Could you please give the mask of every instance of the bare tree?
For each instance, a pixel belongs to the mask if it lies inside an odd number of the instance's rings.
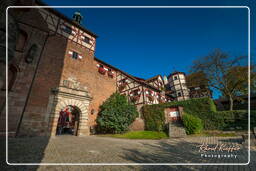
[[[208,81],[209,86],[221,92],[223,96],[228,97],[230,102],[230,110],[233,110],[233,102],[236,97],[237,97],[237,93],[238,91],[242,92],[242,87],[247,87],[248,83],[248,66],[242,64],[246,58],[246,56],[232,57],[231,57],[227,54],[219,50],[215,50],[215,51],[211,53],[207,56],[200,59],[194,61],[192,66],[191,68],[191,72],[203,72],[205,76]]]

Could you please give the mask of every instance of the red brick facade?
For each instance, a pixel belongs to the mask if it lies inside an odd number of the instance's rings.
[[[14,135],[23,136],[34,136],[55,135],[59,112],[62,108],[68,105],[76,105],[82,114],[79,128],[81,135],[88,135],[90,130],[96,125],[95,121],[99,110],[99,106],[112,94],[118,90],[118,83],[127,77],[128,84],[122,93],[129,96],[132,88],[140,90],[140,98],[136,103],[139,109],[145,104],[155,104],[162,100],[166,100],[165,96],[161,96],[160,84],[162,81],[160,77],[151,85],[144,81],[131,76],[116,68],[94,57],[95,43],[96,35],[68,19],[61,14],[51,9],[33,9],[24,11],[23,17],[16,16],[18,26],[22,31],[18,31],[19,36],[16,45],[23,50],[16,50],[15,57],[9,64],[9,66],[14,65],[18,70],[14,79],[11,91],[9,92],[8,131]],[[135,130],[140,130],[144,129],[144,121],[138,118],[129,128]],[[5,123],[5,111],[1,109],[0,121],[1,127],[0,132],[4,133]],[[72,87],[65,87],[64,82],[72,80]],[[64,29],[68,26],[72,29],[68,35]],[[84,36],[88,36],[91,42],[83,42]],[[4,91],[1,91],[1,97],[4,97]],[[1,100],[1,106],[4,106],[4,100]],[[159,88],[153,88],[155,83]],[[149,101],[149,96],[154,100]],[[13,73],[10,69],[8,73]]]

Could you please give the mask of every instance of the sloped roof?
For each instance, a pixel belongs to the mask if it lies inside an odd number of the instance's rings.
[[[94,57],[95,60],[109,67],[122,73],[128,77],[143,85],[152,89],[156,91],[160,92],[162,91],[158,89],[144,81],[143,81],[144,79],[137,77],[135,77],[115,67],[101,60],[96,57]]]
[[[56,9],[50,8],[45,8],[45,10],[47,10],[61,18],[67,21],[73,25],[77,27],[87,33],[91,35],[96,38],[99,37],[96,34],[91,31],[87,29],[81,25],[75,22],[71,19],[58,11]],[[34,1],[40,6],[46,6],[50,7],[50,6],[43,2],[41,1],[43,0],[38,0]]]
[[[157,75],[146,80],[146,82],[150,82],[151,81],[159,78],[160,77],[162,81],[163,81],[163,80],[162,76],[158,74],[159,75]]]

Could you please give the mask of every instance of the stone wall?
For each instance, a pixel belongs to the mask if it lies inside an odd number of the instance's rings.
[[[140,118],[136,118],[134,122],[129,126],[129,130],[136,131],[141,131],[145,129],[145,124],[144,120]]]

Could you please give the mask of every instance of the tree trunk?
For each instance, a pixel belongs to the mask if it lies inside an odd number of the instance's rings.
[[[230,107],[230,109],[228,110],[232,111],[233,109],[233,99],[231,95],[229,95]]]

